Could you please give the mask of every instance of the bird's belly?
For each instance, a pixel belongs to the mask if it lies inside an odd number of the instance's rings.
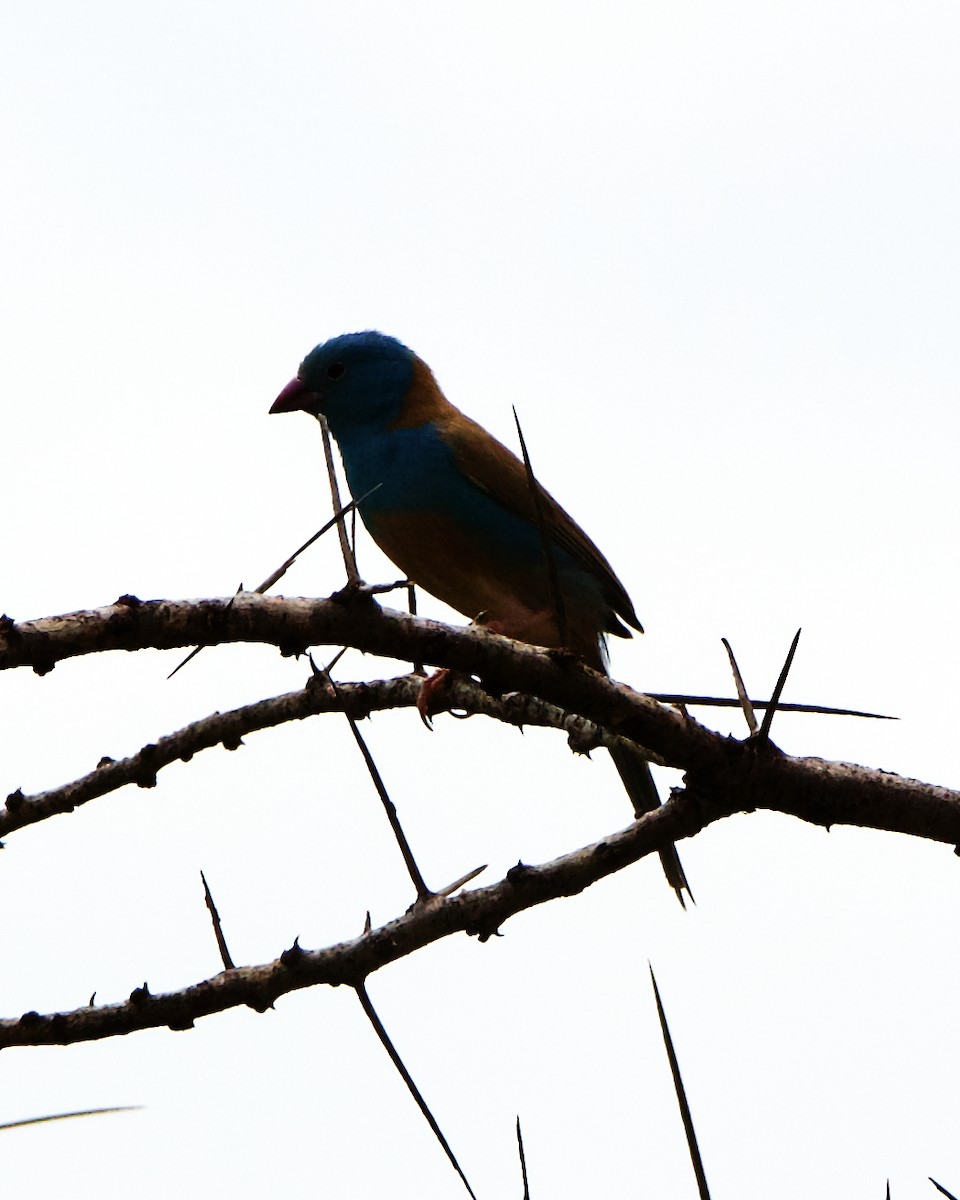
[[[470,533],[444,513],[414,510],[396,513],[374,512],[367,517],[367,524],[371,534],[385,554],[410,578],[427,591],[470,619],[486,614],[498,622],[507,620],[511,611],[529,609],[521,597],[522,581],[515,579],[516,572],[504,569],[503,561],[496,561]]]
[[[509,636],[543,646],[559,646],[562,640],[541,557],[536,554],[523,560],[511,559],[443,512],[410,510],[396,513],[373,512],[365,518],[370,533],[386,555],[416,584],[470,619],[480,621]],[[592,664],[598,655],[596,621],[590,620],[583,646],[568,627],[566,643]]]

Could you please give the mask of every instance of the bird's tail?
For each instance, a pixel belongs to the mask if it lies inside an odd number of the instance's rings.
[[[638,818],[660,806],[661,801],[647,761],[638,751],[625,744],[610,748],[610,753]],[[682,906],[686,907],[683,893],[686,892],[695,904],[694,898],[686,879],[675,845],[671,845],[659,851],[662,866],[668,882],[675,891]]]

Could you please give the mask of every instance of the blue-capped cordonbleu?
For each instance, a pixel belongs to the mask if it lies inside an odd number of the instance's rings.
[[[620,580],[598,548],[549,493],[539,487],[539,515],[524,463],[490,434],[447,401],[428,366],[404,344],[381,333],[370,331],[338,336],[315,347],[302,362],[296,378],[283,389],[271,408],[272,413],[302,410],[325,419],[338,444],[352,496],[363,498],[358,507],[365,526],[381,549],[408,578],[467,617],[480,620],[509,636],[544,647],[566,646],[591,668],[606,673],[605,635],[632,636],[627,626],[641,630],[634,608]],[[610,751],[638,816],[661,803],[646,760],[629,746]],[[686,880],[674,847],[660,854],[667,877],[682,903]],[[549,539],[553,570],[548,570],[543,534]],[[558,616],[557,587],[563,614]]]

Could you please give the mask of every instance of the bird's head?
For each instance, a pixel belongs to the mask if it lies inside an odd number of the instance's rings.
[[[332,433],[337,437],[368,427],[383,428],[397,420],[410,385],[416,360],[415,354],[398,340],[378,332],[369,331],[341,335],[318,345],[302,361],[296,377],[281,392],[270,409],[271,413],[305,411],[313,415],[326,417]]]

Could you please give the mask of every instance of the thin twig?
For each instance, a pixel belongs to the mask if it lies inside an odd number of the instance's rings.
[[[336,512],[332,518],[327,522],[291,555],[254,590],[254,594],[265,594],[286,572],[295,562],[299,556],[329,530],[340,522],[344,516],[380,487],[379,483],[357,500],[351,500],[349,504]],[[190,652],[167,677],[168,680],[189,663],[204,647],[196,646]],[[227,612],[236,598],[243,592],[242,584],[237,590],[227,607]]]
[[[204,874],[202,869],[200,873],[204,889],[205,903],[210,915],[216,940],[223,965],[226,970],[236,969],[231,957],[223,935],[220,917]]]
[[[662,1034],[669,1061],[679,1107],[701,1200],[709,1200],[710,1196],[690,1110],[680,1072],[679,1066],[653,970],[651,964],[650,972]]]
[[[330,490],[335,517],[348,584],[359,582],[360,578],[357,567],[355,555],[350,543],[342,510],[330,435],[326,420],[321,416],[317,417],[321,425],[324,453]]]
[[[362,1007],[377,1035],[433,1132],[471,1197],[476,1200],[475,1195],[448,1142],[428,1107],[425,1100],[398,1053],[371,1003],[364,984],[356,985],[356,991]]]
[[[262,594],[269,590],[286,572],[294,563],[299,556],[330,529],[339,523],[349,513],[355,511],[356,507],[376,491],[380,485],[378,484],[356,500],[352,500],[346,505],[341,508],[336,509],[334,515],[310,538],[301,546],[276,570],[269,575],[255,590],[258,594]]]

